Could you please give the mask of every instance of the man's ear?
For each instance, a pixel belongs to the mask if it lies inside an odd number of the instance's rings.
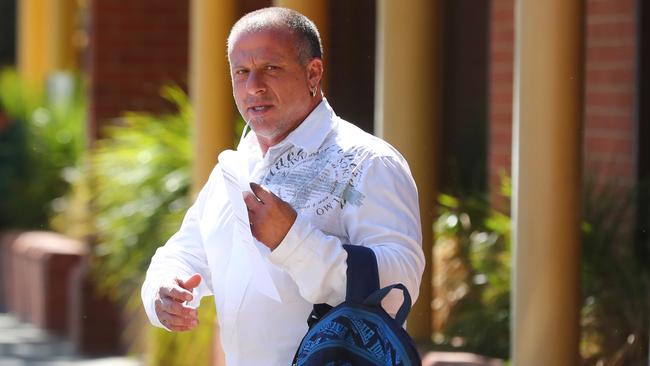
[[[322,59],[318,58],[314,58],[309,61],[307,66],[308,76],[310,86],[318,87],[322,79],[324,70],[323,63]]]

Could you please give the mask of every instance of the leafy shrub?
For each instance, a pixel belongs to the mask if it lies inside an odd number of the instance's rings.
[[[462,200],[446,195],[440,195],[439,200],[440,215],[434,224],[436,239],[434,250],[434,332],[433,339],[438,348],[453,350],[461,349],[493,357],[508,358],[509,354],[510,290],[510,254],[511,250],[510,221],[508,217],[490,208],[486,202],[478,197]]]
[[[63,98],[46,97],[43,93],[30,89],[13,69],[6,69],[0,72],[0,110],[9,117],[9,124],[0,129],[0,198],[0,229],[15,228],[47,228],[48,218],[55,211],[64,209],[57,198],[63,196],[69,189],[72,169],[77,163],[85,146],[85,96],[79,80],[74,81],[75,88],[70,96]]]
[[[648,365],[648,334],[650,330],[650,262],[647,254],[649,247],[648,242],[639,241],[634,232],[634,208],[646,198],[650,192],[647,184],[641,184],[631,189],[619,187],[612,184],[598,184],[588,181],[584,206],[582,265],[582,289],[584,302],[581,313],[582,332],[581,351],[584,365]],[[649,223],[636,221],[636,225],[648,228]]]
[[[190,124],[192,113],[189,102],[183,91],[175,87],[164,87],[161,95],[178,107],[178,113],[159,115],[144,113],[128,113],[124,115],[121,125],[108,127],[105,131],[106,138],[97,142],[89,157],[85,184],[91,187],[91,202],[97,243],[95,247],[94,270],[100,285],[106,291],[113,292],[118,299],[132,306],[126,309],[133,311],[141,309],[139,290],[152,255],[179,227],[185,212],[190,205],[191,161]],[[183,334],[172,333],[146,325],[150,362],[157,365],[207,365],[212,342],[214,323],[214,307],[204,301],[200,313],[200,325],[194,331]]]
[[[95,227],[97,231],[97,243],[95,249],[97,273],[101,273],[100,281],[103,286],[116,290],[122,296],[128,296],[134,289],[139,287],[152,255],[178,228],[184,214],[190,203],[189,190],[191,183],[191,152],[189,122],[191,118],[190,106],[184,93],[179,88],[165,87],[161,94],[179,107],[179,112],[175,114],[155,115],[144,113],[126,113],[120,125],[111,126],[105,129],[106,138],[98,141],[89,156],[86,176],[91,187],[91,201]]]
[[[98,141],[78,168],[72,194],[66,198],[67,211],[52,220],[56,227],[70,235],[91,238],[95,242],[93,254],[93,270],[100,288],[125,306],[128,314],[141,313],[140,287],[144,279],[144,275],[155,250],[167,240],[180,226],[183,217],[190,204],[191,166],[192,149],[190,137],[190,122],[193,118],[190,104],[184,92],[176,87],[167,86],[162,89],[162,96],[178,107],[178,113],[159,115],[144,113],[126,113],[118,124],[104,130],[105,139]],[[146,337],[148,363],[156,365],[209,365],[213,351],[213,338],[215,319],[214,302],[211,297],[203,300],[199,312],[199,326],[191,332],[173,333],[138,322],[131,322],[124,335],[138,347]],[[240,130],[243,123],[236,120]]]
[[[581,313],[581,352],[584,365],[646,365],[648,358],[648,334],[650,326],[650,265],[647,254],[650,249],[648,242],[640,242],[633,229],[633,208],[649,198],[650,192],[646,183],[630,189],[590,181],[585,184],[582,229],[582,260],[581,264],[583,303]],[[485,200],[474,198],[461,199],[442,194],[439,198],[440,215],[434,224],[436,239],[434,250],[434,341],[440,349],[462,350],[505,359],[509,357],[510,292],[511,254],[510,218],[491,209]],[[648,227],[648,222],[636,222],[643,227]],[[509,192],[507,179],[504,192]]]

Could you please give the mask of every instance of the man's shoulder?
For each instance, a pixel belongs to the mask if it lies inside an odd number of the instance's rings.
[[[338,126],[335,137],[337,145],[345,152],[357,155],[364,155],[367,159],[372,160],[386,158],[393,160],[404,161],[404,158],[398,150],[386,141],[363,130],[353,124],[342,119],[339,119]]]

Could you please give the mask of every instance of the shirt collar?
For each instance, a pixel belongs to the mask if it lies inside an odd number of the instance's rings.
[[[335,114],[325,97],[301,124],[295,129],[282,141],[270,149],[285,147],[288,144],[301,148],[308,153],[316,151],[322,144],[329,133],[336,125]],[[254,133],[249,133],[245,138],[243,144],[249,149],[260,150]]]

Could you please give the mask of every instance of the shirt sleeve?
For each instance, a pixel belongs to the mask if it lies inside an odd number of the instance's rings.
[[[159,287],[162,283],[175,277],[184,278],[196,273],[201,275],[202,281],[194,291],[194,297],[189,306],[197,307],[202,297],[211,295],[211,277],[199,227],[199,221],[206,199],[214,184],[212,176],[217,169],[215,168],[210,178],[199,194],[196,201],[187,211],[180,228],[165,244],[157,249],[151,260],[141,291],[141,296],[145,311],[152,325],[170,330],[160,323],[155,311],[155,301]]]
[[[415,184],[405,161],[394,157],[380,157],[372,159],[356,187],[365,197],[359,206],[348,203],[343,207],[342,222],[347,238],[343,239],[323,233],[300,214],[280,245],[269,256],[270,261],[287,271],[297,284],[302,296],[312,303],[325,303],[336,305],[344,301],[346,285],[346,253],[342,246],[349,240],[350,244],[367,246],[372,249],[377,259],[381,287],[396,283],[405,284],[414,303],[418,296],[420,283],[425,264],[425,260],[421,245],[422,237],[417,191]],[[384,300],[382,304],[387,312],[394,315],[403,301],[401,293],[393,290]]]

